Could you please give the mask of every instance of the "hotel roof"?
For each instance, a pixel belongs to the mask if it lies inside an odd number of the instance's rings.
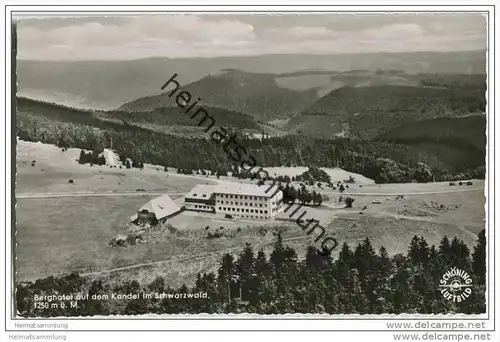
[[[159,197],[153,199],[148,202],[141,207],[138,212],[145,210],[151,213],[154,213],[157,220],[159,220],[163,218],[171,215],[180,211],[180,207],[166,194]],[[136,214],[130,217],[131,221],[135,221],[139,215]]]
[[[185,197],[186,198],[199,199],[209,199],[211,196],[215,191],[216,185],[197,184]]]
[[[255,184],[242,183],[226,182],[227,183],[222,183],[217,186],[214,191],[215,193],[226,194],[233,194],[255,196],[270,197],[275,194],[278,189],[278,185],[274,185],[270,190],[269,188],[270,184],[264,184],[260,186]]]

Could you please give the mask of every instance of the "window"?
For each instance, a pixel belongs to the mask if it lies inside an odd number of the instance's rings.
[[[249,211],[252,213],[255,211],[252,209]]]
[[[259,210],[259,213],[262,214],[264,212],[261,210]]]
[[[221,210],[223,208],[219,207],[218,210]]]
[[[247,199],[247,196],[244,196],[244,199]]]
[[[263,207],[262,203],[261,205],[260,203],[260,207]]]
[[[193,197],[196,197],[198,195],[195,193],[194,192]]]
[[[253,204],[251,203],[249,203],[249,206],[253,206]]]
[[[249,211],[249,209],[246,209],[247,214]]]
[[[240,208],[237,208],[237,211],[240,212]]]
[[[267,214],[269,212],[266,210],[264,210],[264,213]]]

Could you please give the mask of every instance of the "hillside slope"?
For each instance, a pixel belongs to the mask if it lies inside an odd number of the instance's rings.
[[[458,145],[462,147],[476,149],[479,151],[484,151],[486,144],[486,115],[479,114],[477,115],[470,115],[459,117],[445,117],[422,120],[403,125],[389,131],[377,137],[376,140],[409,144],[417,144],[421,142],[434,142],[443,144]]]
[[[371,139],[391,129],[407,123],[428,118],[461,116],[470,113],[484,112],[486,103],[484,90],[478,89],[455,89],[440,87],[436,87],[381,85],[383,86],[351,87],[344,87],[334,90],[314,103],[300,114],[292,118],[288,124],[288,129],[314,135],[330,137],[340,134],[366,139]]]
[[[147,128],[152,130],[163,131],[172,131],[172,127],[198,127],[199,118],[192,118],[184,113],[181,109],[176,107],[159,109],[147,112],[138,112],[132,113],[124,111],[105,111],[85,110],[77,109],[56,104],[18,97],[17,102],[18,115],[30,114],[61,122],[66,122],[83,124],[103,128],[117,128],[121,130],[125,130],[130,126]],[[219,108],[207,107],[203,107],[215,121],[215,125],[228,127],[251,132],[261,133],[263,129],[267,131],[267,127],[257,122],[251,116]]]
[[[237,70],[228,70],[216,75],[211,75],[189,84],[183,85],[181,77],[175,77],[181,88],[170,98],[170,91],[176,87],[173,83],[166,88],[162,94],[140,98],[122,105],[119,110],[132,112],[153,110],[161,107],[176,106],[175,97],[182,90],[189,92],[192,96],[191,103],[197,98],[201,99],[200,104],[228,109],[252,115],[260,120],[266,121],[288,117],[299,112],[318,99],[314,90],[306,91],[296,91],[278,86],[273,75],[248,73]]]
[[[485,162],[486,152],[486,115],[469,115],[462,117],[446,117],[423,120],[400,126],[385,133],[377,137],[375,140],[399,144],[404,144],[418,149],[419,151],[438,156],[443,163],[450,164],[460,167],[466,163],[471,163],[479,166]]]

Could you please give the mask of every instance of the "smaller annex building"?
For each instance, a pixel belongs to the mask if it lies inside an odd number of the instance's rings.
[[[213,185],[198,184],[184,197],[184,208],[187,210],[200,211],[211,212],[215,212],[215,192],[214,194],[215,186]]]
[[[153,224],[157,224],[159,222],[164,222],[168,218],[173,216],[181,211],[181,208],[166,194],[159,197],[153,199],[148,202],[141,207],[136,214],[131,217],[131,221],[140,223],[145,222]]]

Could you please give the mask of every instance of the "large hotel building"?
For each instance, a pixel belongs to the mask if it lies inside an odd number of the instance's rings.
[[[276,185],[271,188],[267,185],[258,186],[254,184],[238,183],[224,183],[217,185],[198,185],[187,194],[184,199],[185,209],[189,210],[211,212],[223,214],[228,214],[236,218],[264,220],[272,219],[282,208],[283,194]]]

